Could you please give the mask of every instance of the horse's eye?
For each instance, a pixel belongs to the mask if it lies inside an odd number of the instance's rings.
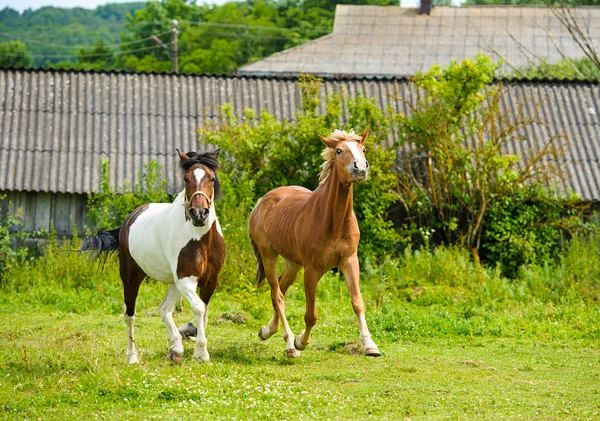
[[[212,184],[213,183],[215,182],[215,177],[214,177],[210,180]]]
[[[341,149],[337,149],[336,152],[339,156],[342,152],[342,150]]]
[[[188,181],[187,177],[184,177],[183,179],[185,183],[188,183]]]

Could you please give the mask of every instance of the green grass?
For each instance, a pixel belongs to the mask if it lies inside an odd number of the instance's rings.
[[[79,244],[50,245],[43,256],[11,265],[0,278],[0,419],[31,420],[267,419],[272,420],[379,419],[600,419],[600,260],[599,239],[574,239],[554,265],[524,268],[518,279],[504,279],[499,271],[473,262],[468,252],[453,248],[413,251],[379,266],[363,265],[361,286],[367,307],[367,322],[383,356],[370,359],[360,354],[356,321],[343,279],[330,272],[319,283],[317,302],[319,319],[308,348],[295,361],[285,357],[281,331],[265,343],[258,340],[257,331],[271,316],[269,289],[252,286],[253,266],[244,235],[232,242],[220,285],[210,303],[208,337],[210,364],[198,364],[192,359],[193,343],[186,340],[183,365],[174,365],[168,358],[169,341],[157,309],[166,292],[166,285],[149,281],[142,285],[137,305],[136,338],[142,364],[129,367],[125,362],[125,329],[122,314],[122,289],[116,260],[109,261],[104,270],[67,250],[77,249]],[[304,305],[303,286],[299,279],[287,294],[286,311],[292,329],[297,335],[303,328]],[[177,325],[193,319],[187,303],[175,317]],[[239,325],[222,316],[227,313],[241,314],[244,322]]]
[[[156,308],[165,290],[162,284],[150,283],[143,285],[136,326],[137,344],[141,354],[140,366],[125,365],[125,330],[122,318],[115,309],[122,299],[117,288],[104,295],[95,287],[97,302],[80,313],[49,311],[53,304],[33,302],[29,296],[6,287],[0,294],[0,417],[8,419],[233,419],[501,419],[598,419],[600,415],[600,350],[598,338],[600,307],[592,303],[549,304],[508,302],[491,311],[459,304],[433,304],[424,306],[389,297],[376,309],[372,288],[365,286],[370,328],[384,355],[377,359],[361,356],[357,344],[358,334],[348,297],[338,276],[328,275],[319,286],[318,308],[321,315],[309,347],[296,361],[285,358],[281,331],[267,342],[260,342],[255,334],[270,315],[267,288],[239,295],[221,287],[211,302],[208,336],[211,364],[198,364],[192,360],[193,342],[185,341],[185,359],[180,367],[168,360],[169,340]],[[287,309],[294,333],[300,333],[303,313],[302,285],[299,281],[289,293]],[[220,317],[226,311],[246,314],[246,323],[237,324]],[[192,319],[187,305],[175,318],[178,325]],[[18,297],[33,303],[17,311]],[[67,303],[74,298],[64,293]],[[53,305],[64,306],[59,299]]]

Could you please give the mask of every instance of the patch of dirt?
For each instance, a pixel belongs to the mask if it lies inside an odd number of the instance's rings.
[[[344,347],[344,351],[349,354],[352,355],[362,355],[364,351],[364,349],[363,345],[359,342],[350,342],[352,343],[347,343]]]
[[[157,307],[151,307],[145,310],[143,314],[145,318],[146,317],[158,317],[160,316],[160,312],[159,307],[155,306]]]
[[[224,312],[215,319],[215,324],[230,323],[240,324],[241,325],[246,324],[248,317],[249,316],[245,313]]]
[[[458,361],[459,364],[465,365],[470,367],[477,368],[478,368],[485,364],[484,363],[483,361],[464,360],[461,361]]]

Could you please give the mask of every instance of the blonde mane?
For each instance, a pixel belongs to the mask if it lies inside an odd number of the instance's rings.
[[[323,183],[329,175],[331,170],[334,166],[336,153],[335,149],[326,147],[321,154],[324,160],[323,164],[321,166],[321,171],[319,177],[319,183]],[[330,134],[329,139],[333,140],[337,142],[348,141],[355,141],[359,142],[362,140],[360,136],[355,133],[353,128],[348,132],[336,129]]]

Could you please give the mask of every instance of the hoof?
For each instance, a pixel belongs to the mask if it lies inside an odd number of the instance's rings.
[[[261,341],[264,341],[268,339],[272,336],[270,333],[270,331],[267,335],[265,332],[266,329],[268,332],[268,327],[266,326],[262,326],[264,327],[261,327],[258,333],[258,336]]]
[[[181,364],[183,355],[177,353],[172,350],[171,350],[169,355],[171,360],[177,364]]]
[[[300,351],[295,348],[291,349],[287,349],[286,352],[286,356],[289,358],[297,358],[301,356]]]
[[[365,348],[364,354],[367,356],[374,357],[378,357],[382,355],[378,349],[379,348],[367,348],[366,350]]]
[[[194,358],[196,362],[200,364],[204,363],[208,363],[210,360],[209,354],[207,353],[204,355],[198,355],[194,354]]]
[[[300,339],[300,335],[299,335],[295,338],[294,343],[294,345],[296,349],[301,351],[304,350],[305,350],[306,346],[302,346]]]
[[[138,364],[139,362],[139,360],[137,354],[133,354],[133,355],[128,356],[128,364]]]
[[[179,327],[178,330],[182,337],[184,338],[195,337],[197,334],[197,328],[193,325],[192,321],[187,323]]]

